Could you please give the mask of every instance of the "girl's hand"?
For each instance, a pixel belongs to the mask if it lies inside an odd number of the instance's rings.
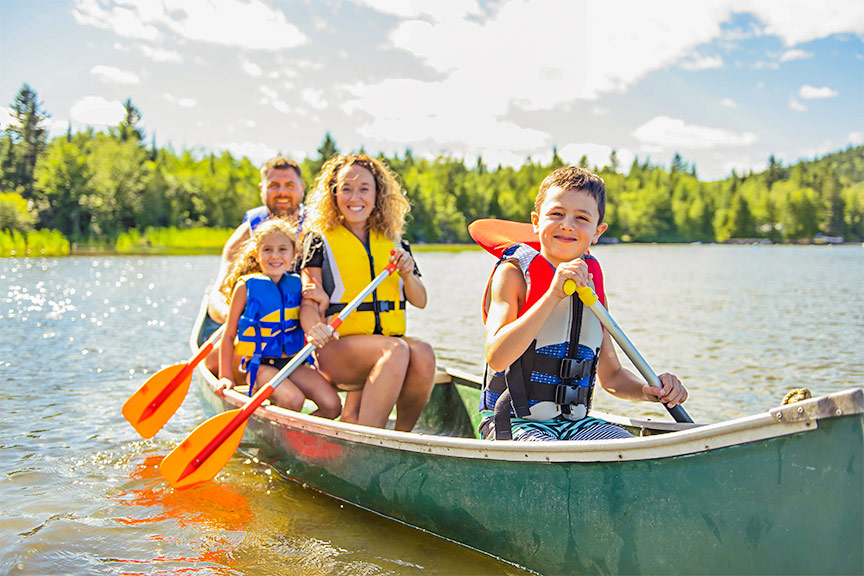
[[[414,268],[414,260],[410,253],[403,249],[399,248],[393,250],[389,262],[395,264],[396,270],[400,276],[404,276],[413,274]]]
[[[686,401],[688,394],[686,389],[675,374],[663,373],[658,376],[664,388],[658,388],[653,386],[647,385],[643,387],[643,392],[648,399],[654,399],[667,405],[668,408],[672,408]]]
[[[568,280],[572,280],[576,283],[577,287],[587,286],[593,276],[588,272],[587,264],[581,259],[578,258],[571,261],[562,263],[557,267],[552,281],[550,285],[549,291],[560,299],[568,296],[563,289],[564,283]]]
[[[215,392],[219,397],[224,397],[224,391],[234,388],[234,383],[231,379],[223,377],[219,379]]]
[[[338,332],[335,332],[330,325],[322,322],[319,322],[306,332],[306,341],[312,343],[316,348],[320,348],[327,344],[328,342],[339,338]]]

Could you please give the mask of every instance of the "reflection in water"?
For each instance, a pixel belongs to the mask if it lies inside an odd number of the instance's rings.
[[[143,488],[132,488],[108,498],[123,506],[132,508],[129,515],[114,518],[121,524],[147,528],[146,540],[153,544],[152,549],[162,552],[166,549],[187,550],[194,555],[159,554],[151,559],[114,558],[107,561],[121,566],[127,564],[147,564],[147,574],[154,568],[165,573],[236,574],[230,568],[233,563],[232,554],[246,537],[245,530],[252,520],[253,514],[247,499],[236,487],[221,483],[212,483],[182,491],[174,491],[162,480],[157,467],[163,456],[146,456],[129,474],[132,487],[143,484]],[[190,541],[184,541],[190,532],[200,533],[200,537]],[[134,570],[122,574],[137,574]]]
[[[120,414],[121,405],[154,371],[189,357],[187,339],[202,293],[219,266],[217,257],[124,257],[0,260],[0,392],[5,402],[0,427],[0,574],[250,574],[522,574],[518,570],[482,555],[308,490],[239,455],[230,461],[215,482],[175,494],[157,475],[155,463],[204,419],[193,394],[153,440],[141,440]],[[677,371],[692,390],[687,412],[700,422],[752,414],[778,404],[787,390],[804,384],[818,395],[864,383],[864,309],[860,299],[864,276],[864,251],[860,247],[600,246],[595,251],[604,268],[611,313],[656,371]],[[408,311],[408,330],[434,344],[440,365],[481,373],[483,357],[479,299],[494,260],[483,252],[416,254],[431,298],[427,309]],[[599,391],[596,405],[603,410],[668,419],[652,404],[620,402]],[[326,458],[328,446],[309,446],[309,457]]]

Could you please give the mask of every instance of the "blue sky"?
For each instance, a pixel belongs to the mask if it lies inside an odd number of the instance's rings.
[[[547,162],[555,146],[564,160],[575,164],[584,153],[593,164],[605,165],[613,148],[625,170],[636,156],[667,166],[676,151],[696,166],[702,180],[722,178],[732,171],[761,170],[772,153],[786,164],[862,143],[864,131],[864,4],[859,1],[647,1],[505,0],[489,2],[434,0],[0,0],[0,104],[9,105],[24,82],[36,90],[50,116],[52,134],[90,125],[99,130],[120,121],[122,101],[129,97],[143,114],[143,127],[162,146],[233,152],[259,163],[278,151],[297,158],[313,155],[328,130],[342,149],[402,155],[407,147],[421,156],[453,155],[473,164],[480,155],[488,165],[520,165],[527,157]],[[0,124],[8,124],[8,109],[1,107]]]

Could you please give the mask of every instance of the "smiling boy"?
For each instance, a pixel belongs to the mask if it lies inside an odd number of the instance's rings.
[[[539,188],[531,221],[540,242],[540,252],[525,244],[516,244],[506,250],[490,280],[487,314],[485,325],[487,373],[491,375],[484,384],[480,407],[483,415],[480,430],[485,438],[522,440],[527,441],[604,439],[630,437],[629,433],[619,426],[588,416],[595,380],[608,392],[619,398],[664,402],[671,408],[687,399],[687,391],[676,376],[666,373],[659,376],[664,388],[654,388],[620,365],[610,337],[590,310],[586,309],[577,297],[566,295],[562,286],[568,278],[580,286],[595,286],[586,261],[592,257],[585,253],[600,237],[608,226],[604,222],[606,197],[605,182],[595,174],[577,167],[562,167],[549,174]]]

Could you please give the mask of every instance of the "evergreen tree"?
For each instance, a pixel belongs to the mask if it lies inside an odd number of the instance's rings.
[[[22,195],[26,200],[34,197],[33,184],[33,175],[38,157],[44,150],[47,144],[47,130],[43,123],[51,116],[42,109],[42,103],[38,101],[37,94],[25,83],[17,94],[11,106],[14,120],[6,129],[6,133],[10,137],[13,147],[14,163],[12,179],[16,189],[20,189]]]

